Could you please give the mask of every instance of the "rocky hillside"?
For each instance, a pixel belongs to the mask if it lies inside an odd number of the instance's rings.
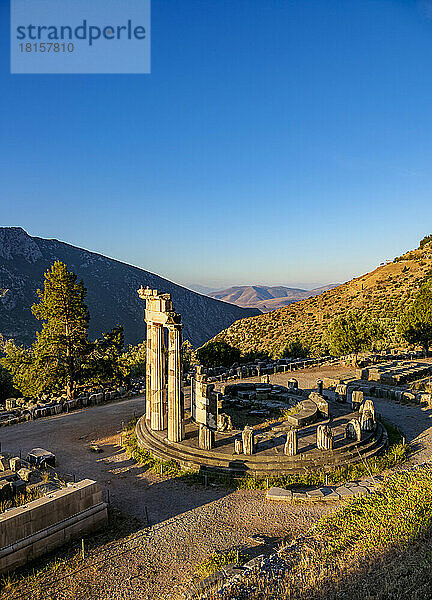
[[[55,240],[50,240],[29,236],[21,227],[0,228],[0,333],[21,343],[31,343],[40,324],[32,315],[30,307],[37,299],[36,290],[43,286],[43,274],[55,260],[61,260],[83,280],[88,291],[87,302],[90,312],[90,336],[94,338],[118,324],[124,325],[126,343],[136,343],[145,337],[144,318],[145,303],[138,298],[137,290],[142,284],[172,295],[175,308],[182,315],[184,326],[184,338],[189,339],[194,346],[199,346],[238,319],[260,313],[255,309],[245,309],[203,296],[146,271],[86,250]]]
[[[206,294],[210,297],[234,304],[242,307],[257,308],[262,312],[268,312],[295,302],[315,296],[328,289],[336,287],[334,284],[311,290],[307,290],[282,286],[272,286],[254,285],[252,286],[234,286],[227,289]]]
[[[269,313],[246,319],[237,322],[216,336],[216,339],[224,340],[245,352],[253,350],[264,350],[276,355],[293,338],[298,338],[311,346],[314,353],[319,353],[322,347],[323,337],[329,323],[334,317],[351,309],[366,313],[379,320],[388,327],[390,332],[395,332],[400,313],[415,295],[420,285],[428,278],[432,276],[432,241],[422,247],[407,253],[365,275],[361,276],[312,298],[304,300]]]

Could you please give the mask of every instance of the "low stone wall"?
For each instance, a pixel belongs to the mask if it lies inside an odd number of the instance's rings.
[[[81,537],[89,531],[104,525],[107,521],[107,505],[102,500],[102,492],[100,486],[94,481],[86,479],[31,502],[23,506],[11,509],[0,515],[0,573],[11,571],[48,552],[68,542],[73,539]]]
[[[119,387],[118,389],[112,390],[99,391],[95,393],[87,393],[72,400],[68,400],[63,397],[53,398],[44,401],[34,399],[26,400],[22,398],[9,398],[5,400],[5,405],[0,405],[0,427],[8,426],[27,421],[37,419],[69,412],[73,410],[80,409],[130,397],[135,392],[127,392],[125,388]]]

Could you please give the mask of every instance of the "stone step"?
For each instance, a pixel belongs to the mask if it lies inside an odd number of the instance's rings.
[[[260,457],[256,455],[248,456],[225,455],[214,451],[206,451],[188,447],[183,444],[168,443],[150,431],[142,419],[138,422],[136,430],[138,442],[140,446],[147,449],[157,458],[164,460],[173,460],[177,462],[184,468],[195,470],[212,470],[242,474],[248,472],[264,476],[270,474],[293,474],[304,468],[308,468],[312,470],[335,466],[344,466],[348,464],[353,464],[377,454],[382,451],[387,443],[387,435],[381,424],[378,425],[375,433],[359,444],[350,444],[350,450],[342,452],[335,451],[318,454],[312,459],[309,452],[309,458],[305,459],[301,454],[296,457],[289,457],[284,455]]]

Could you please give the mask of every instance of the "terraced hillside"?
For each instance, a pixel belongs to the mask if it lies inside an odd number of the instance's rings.
[[[245,352],[252,351],[267,351],[276,356],[290,340],[297,338],[310,345],[314,354],[320,354],[324,349],[324,334],[330,321],[336,316],[352,309],[365,313],[379,320],[388,330],[391,338],[396,341],[396,329],[400,313],[415,295],[420,285],[432,275],[432,241],[423,242],[421,248],[410,251],[393,261],[379,267],[373,271],[319,295],[259,316],[243,319],[234,323],[213,339],[224,340]]]

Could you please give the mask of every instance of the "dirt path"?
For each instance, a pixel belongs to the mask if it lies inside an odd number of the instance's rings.
[[[264,535],[273,540],[296,534],[310,527],[311,523],[329,508],[325,507],[288,506],[264,502],[264,491],[254,490],[233,491],[225,488],[190,486],[178,479],[167,479],[145,470],[129,459],[119,445],[122,421],[126,422],[143,411],[143,398],[135,398],[117,403],[104,405],[0,429],[0,439],[3,450],[24,455],[33,447],[45,447],[57,455],[59,473],[75,474],[77,480],[85,477],[97,480],[103,486],[105,498],[108,490],[112,506],[142,521],[142,528],[123,542],[122,548],[132,548],[116,560],[111,557],[112,549],[103,547],[98,550],[98,558],[108,557],[103,570],[93,582],[85,597],[103,600],[110,598],[175,598],[193,577],[196,564],[215,551],[254,544],[250,537],[255,534]],[[97,454],[88,451],[89,441],[97,441],[103,448],[103,453]],[[152,527],[145,528],[145,506],[148,510]],[[84,578],[92,576],[90,571]]]

